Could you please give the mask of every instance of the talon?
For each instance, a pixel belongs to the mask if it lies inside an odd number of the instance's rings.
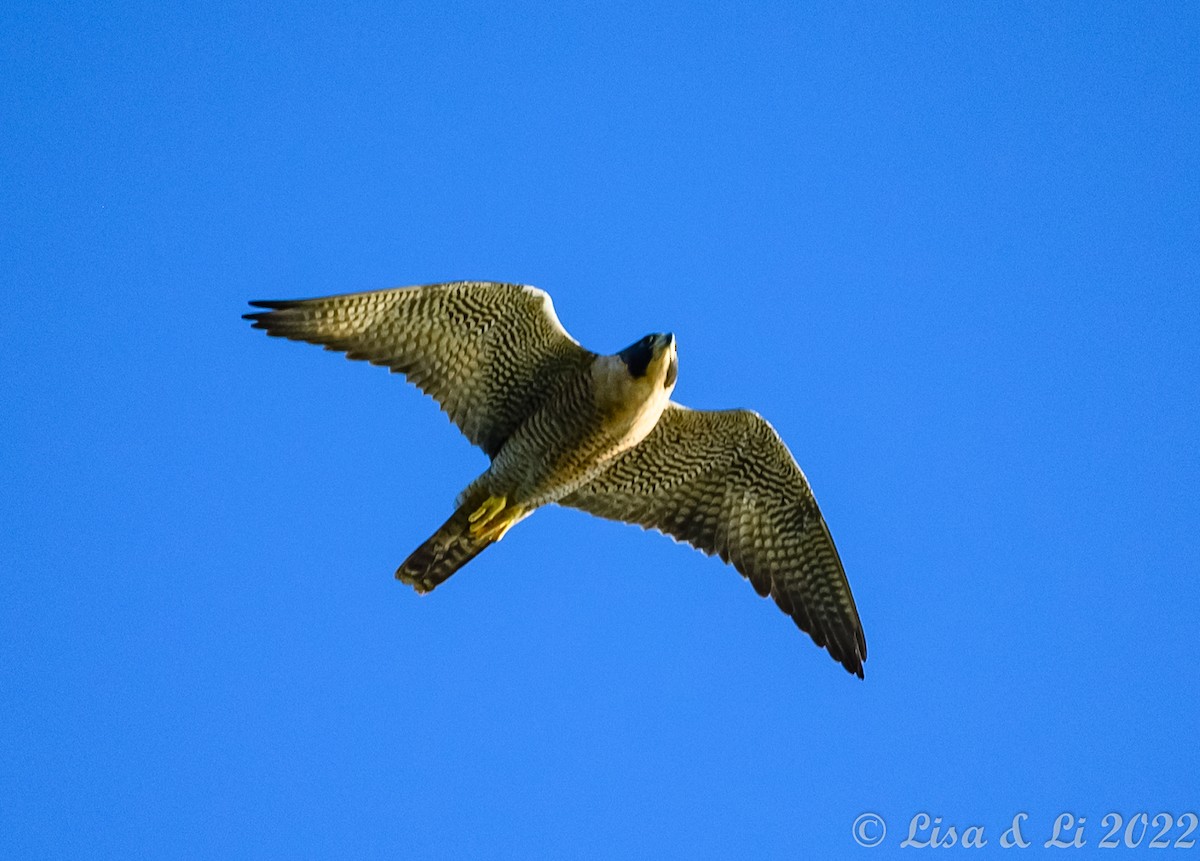
[[[507,506],[507,497],[489,496],[468,518],[470,525],[469,530],[471,537],[478,540],[499,541],[515,523],[523,518],[524,512],[519,506]]]
[[[508,509],[504,514],[490,522],[490,523],[481,533],[480,537],[490,541],[499,541],[515,523],[522,519],[520,512],[514,509]]]
[[[475,524],[482,520],[478,527],[479,529],[503,510],[508,502],[506,496],[489,496],[468,518],[470,523]],[[473,533],[476,527],[472,527]]]

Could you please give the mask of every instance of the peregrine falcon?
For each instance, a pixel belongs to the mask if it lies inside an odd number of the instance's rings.
[[[491,465],[459,494],[452,516],[399,567],[395,577],[424,594],[432,590],[538,508],[553,503],[662,532],[732,564],[762,596],[768,596],[850,673],[862,678],[867,644],[840,558],[806,478],[773,427],[754,411],[693,411],[670,400],[678,372],[675,337],[651,333],[612,356],[585,350],[560,324],[548,293],[518,284],[464,281],[298,300],[250,302],[265,311],[244,315],[269,335],[317,344],[398,372],[436,400],[469,441],[487,453]]]

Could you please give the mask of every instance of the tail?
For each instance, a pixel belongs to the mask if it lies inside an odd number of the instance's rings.
[[[396,578],[422,594],[427,593],[443,582],[494,542],[485,538],[476,538],[471,535],[469,516],[478,507],[479,499],[467,499],[438,530],[408,557],[395,573]]]

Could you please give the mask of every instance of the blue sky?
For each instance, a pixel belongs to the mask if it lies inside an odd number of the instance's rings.
[[[5,286],[0,516],[0,854],[7,858],[889,857],[922,810],[958,827],[983,825],[990,854],[1018,811],[1036,848],[1061,812],[1087,818],[1086,851],[1097,851],[1105,813],[1181,815],[1200,806],[1196,608],[1200,605],[1200,382],[1200,21],[1194,4],[324,4],[12,4],[0,11],[0,270]],[[753,407],[774,423],[813,483],[854,588],[870,649],[863,683],[846,674],[729,568],[662,537],[557,508],[537,513],[430,597],[393,582],[393,569],[448,515],[456,492],[487,465],[426,398],[386,372],[254,332],[240,318],[247,299],[300,297],[462,278],[522,281],[550,291],[564,325],[589,348],[612,352],[650,331],[674,331],[680,348],[679,400],[697,408]],[[889,824],[882,847],[859,848],[851,824],[866,811]]]

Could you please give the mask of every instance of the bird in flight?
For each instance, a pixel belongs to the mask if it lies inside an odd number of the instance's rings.
[[[762,596],[768,596],[850,673],[862,678],[867,647],[855,603],[835,545],[805,476],[772,426],[754,411],[693,411],[670,400],[679,369],[673,334],[650,334],[611,356],[584,349],[560,324],[548,294],[531,286],[464,281],[298,300],[250,302],[261,311],[244,316],[269,335],[317,344],[398,372],[436,400],[471,443],[480,447],[491,460],[489,467],[459,494],[452,516],[399,567],[395,576],[421,593],[428,593],[540,507],[553,503],[661,532],[732,564]]]

